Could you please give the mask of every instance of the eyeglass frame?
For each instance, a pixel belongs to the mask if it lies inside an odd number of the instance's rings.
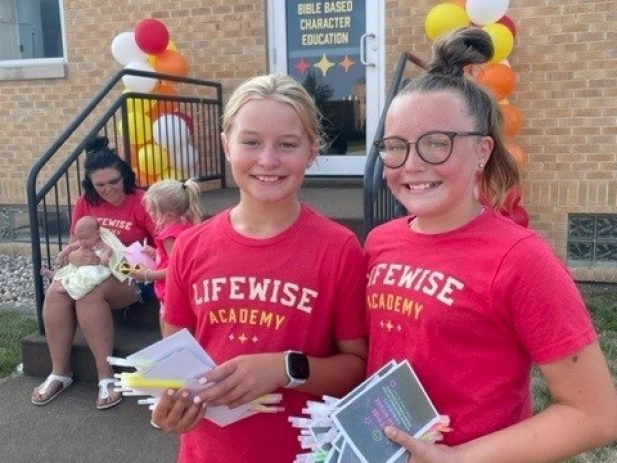
[[[374,141],[373,146],[377,149],[380,160],[387,168],[395,169],[404,165],[408,161],[410,150],[410,146],[413,145],[416,153],[421,160],[431,165],[439,165],[448,161],[452,154],[454,143],[454,138],[457,136],[489,136],[482,132],[467,132],[445,131],[434,130],[424,133],[418,137],[415,141],[411,140],[407,140],[399,136],[395,136],[385,137]],[[444,160],[436,162],[430,161],[424,158],[420,153],[418,149],[418,143],[424,136],[439,134],[448,136],[450,143],[450,151]],[[386,164],[382,156],[378,145],[387,140],[398,140],[406,144],[406,154],[402,162],[398,165],[393,167]]]

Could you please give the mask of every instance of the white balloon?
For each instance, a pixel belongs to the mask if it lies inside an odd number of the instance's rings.
[[[198,159],[198,154],[193,145],[187,142],[179,146],[176,146],[172,154],[170,154],[169,161],[170,167],[182,172],[187,176],[191,176],[195,175],[195,168],[197,167]]]
[[[122,32],[113,39],[111,46],[112,55],[117,62],[122,65],[125,66],[133,61],[145,61],[148,55],[140,49],[136,43],[134,32]]]
[[[187,145],[189,130],[186,121],[177,115],[169,114],[164,114],[153,123],[153,137],[156,143],[175,153]]]
[[[157,80],[152,78],[130,75],[123,75],[122,80],[126,87],[135,92],[146,93],[150,92],[156,84]],[[136,70],[154,72],[154,70],[150,65],[145,62],[136,61],[132,61],[125,66],[125,69],[132,69]]]
[[[465,8],[468,16],[472,22],[478,25],[484,25],[496,22],[504,16],[509,6],[509,0],[467,0]]]

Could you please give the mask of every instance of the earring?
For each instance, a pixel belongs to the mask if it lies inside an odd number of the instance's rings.
[[[484,166],[484,164],[480,162],[479,164],[478,162],[478,170],[481,171],[483,170]]]

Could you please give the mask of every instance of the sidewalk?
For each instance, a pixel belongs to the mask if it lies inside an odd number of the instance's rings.
[[[178,437],[152,428],[149,423],[149,412],[145,406],[137,405],[137,397],[126,397],[118,406],[101,412],[95,408],[96,385],[88,383],[75,383],[46,406],[38,407],[31,404],[30,395],[33,388],[42,381],[38,378],[18,376],[0,380],[0,463],[94,463],[106,462],[121,463],[144,463],[175,462],[178,445]]]

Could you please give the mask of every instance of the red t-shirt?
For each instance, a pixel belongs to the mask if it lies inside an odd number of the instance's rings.
[[[144,238],[152,245],[155,227],[153,221],[147,213],[143,204],[142,199],[144,194],[142,190],[137,190],[132,194],[126,194],[124,200],[119,206],[115,206],[103,200],[99,205],[92,205],[88,203],[83,195],[77,200],[73,213],[70,233],[73,235],[75,223],[83,216],[95,216],[101,227],[104,227],[115,233],[123,244],[128,245],[136,241],[143,242]]]
[[[167,323],[191,329],[200,343],[218,364],[242,354],[299,350],[310,356],[325,357],[336,353],[336,341],[363,338],[366,333],[364,305],[365,277],[362,252],[357,239],[351,231],[321,216],[303,204],[299,218],[292,226],[277,236],[267,239],[250,239],[239,234],[231,227],[228,210],[185,232],[176,240],[168,270],[164,318]],[[290,463],[302,451],[298,443],[298,431],[289,425],[288,416],[301,414],[301,409],[312,395],[282,388],[284,412],[273,414],[261,413],[222,428],[205,419],[195,431],[181,435],[180,461],[189,463],[208,462],[242,463],[259,460],[277,463]]]
[[[193,224],[182,222],[178,223],[173,223],[166,226],[155,236],[156,256],[156,269],[166,269],[168,265],[170,257],[167,252],[164,245],[165,240],[170,239],[176,239],[184,231],[192,227]],[[165,279],[154,281],[154,287],[155,293],[159,301],[164,301],[165,293]]]
[[[409,230],[409,217],[398,219],[378,227],[368,237],[365,245],[368,272],[367,301],[370,331],[368,373],[372,373],[391,359],[409,360],[439,412],[450,416],[454,431],[445,435],[445,444],[458,444],[509,426],[531,416],[530,373],[532,362],[549,363],[575,352],[596,340],[596,334],[579,293],[566,268],[537,234],[487,210],[478,219],[455,231],[434,235],[422,235]]]

